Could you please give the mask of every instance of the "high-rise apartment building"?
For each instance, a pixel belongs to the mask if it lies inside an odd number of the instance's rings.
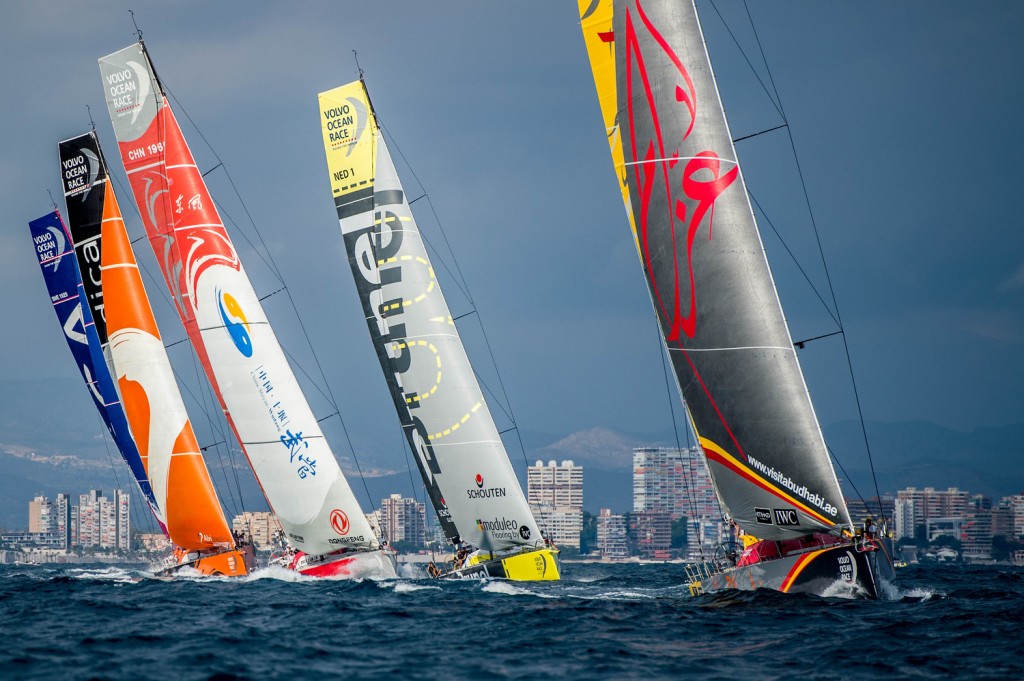
[[[250,536],[255,547],[259,550],[270,550],[275,548],[274,543],[275,538],[281,530],[281,526],[274,513],[265,511],[261,512],[247,512],[235,516],[232,520],[232,530],[244,536]]]
[[[633,511],[661,511],[669,513],[674,521],[684,516],[690,518],[706,517],[721,520],[722,514],[703,456],[696,447],[682,449],[661,447],[657,448],[645,447],[633,449]]]
[[[941,518],[963,518],[966,511],[969,494],[954,487],[943,491],[930,487],[919,490],[913,486],[897,492],[896,499],[913,501],[913,527],[917,527],[927,525],[929,520],[933,520]]]
[[[583,522],[583,468],[574,464],[571,460],[562,461],[561,466],[552,460],[546,466],[539,459],[535,465],[528,468],[528,501],[533,512],[544,533],[558,546],[579,548]]]
[[[51,502],[44,496],[36,496],[33,500],[29,502],[29,526],[28,531],[31,533],[41,533],[50,531],[50,518],[52,506]]]
[[[611,513],[610,509],[600,509],[599,515],[596,519],[596,541],[598,551],[603,558],[616,559],[626,558],[629,554],[627,536],[627,526],[624,516]]]
[[[400,494],[392,494],[389,498],[382,499],[380,511],[380,523],[386,537],[391,543],[404,542],[420,548],[425,545],[425,505],[410,498],[405,498]]]

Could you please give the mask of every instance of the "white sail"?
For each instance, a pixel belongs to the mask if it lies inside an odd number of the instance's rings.
[[[379,130],[363,84],[359,81],[320,94],[323,133],[340,225],[369,328],[406,436],[445,532],[451,541],[463,540],[475,546],[491,550],[540,545],[544,542],[490,413],[446,303],[389,152]]]

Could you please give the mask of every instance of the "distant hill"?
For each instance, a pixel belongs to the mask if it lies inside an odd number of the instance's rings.
[[[997,498],[1024,491],[1024,424],[981,428],[968,432],[957,431],[927,422],[871,422],[866,425],[881,492],[893,491],[910,486],[944,489],[952,487]],[[828,442],[850,479],[863,496],[874,496],[863,436],[858,422],[840,422],[825,429]]]
[[[118,454],[105,442],[102,425],[82,385],[75,380],[53,381],[0,381],[0,393],[9,397],[0,412],[0,527],[20,530],[27,526],[27,503],[38,493],[53,498],[57,492],[83,493],[91,488],[112,489],[117,484],[133,490]],[[962,432],[925,422],[874,422],[867,424],[879,489],[884,493],[911,486],[945,489],[952,486],[997,498],[1024,491],[1024,424]],[[520,431],[528,462],[570,459],[584,467],[584,508],[593,513],[604,506],[620,513],[632,509],[632,448],[643,446],[676,446],[673,432],[632,433],[601,427],[567,434]],[[826,437],[840,465],[837,471],[848,496],[874,496],[874,487],[859,423],[843,422],[825,427]],[[257,484],[241,456],[229,457],[209,451],[207,458],[227,513],[267,508]],[[375,470],[362,481],[356,476],[349,476],[354,492],[364,506],[368,496],[375,508],[391,492],[425,499],[416,471],[392,470],[374,461],[374,452],[360,453],[363,471]],[[508,442],[511,459],[525,490],[525,466],[517,442]]]

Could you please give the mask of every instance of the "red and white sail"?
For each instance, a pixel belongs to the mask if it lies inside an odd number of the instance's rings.
[[[297,382],[235,250],[168,103],[141,42],[99,60],[104,90],[120,153],[151,244],[184,325],[228,419],[271,506],[283,526],[289,543],[306,553],[323,554],[346,548],[374,549],[380,544],[353,494]]]

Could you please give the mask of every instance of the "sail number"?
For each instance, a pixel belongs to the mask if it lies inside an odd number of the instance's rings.
[[[160,153],[164,152],[164,143],[162,141],[129,150],[127,154],[128,159],[133,161],[143,159],[148,155]]]
[[[347,169],[342,169],[338,171],[334,172],[334,180],[338,181],[347,179],[351,177],[355,177],[355,173],[354,168],[349,168]]]

